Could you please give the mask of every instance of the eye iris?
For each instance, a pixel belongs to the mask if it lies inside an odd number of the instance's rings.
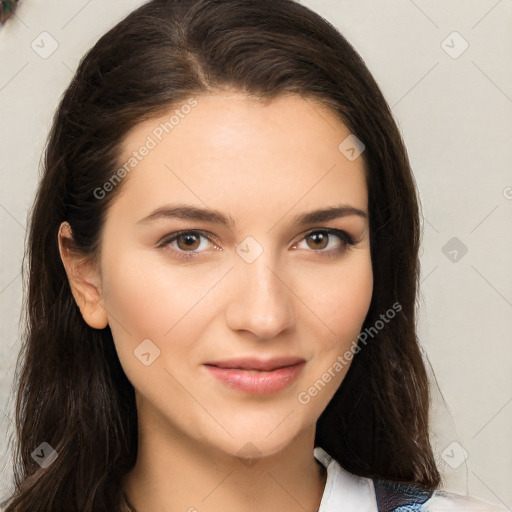
[[[198,245],[199,236],[194,234],[184,234],[186,235],[181,235],[177,237],[177,243],[181,250],[182,249],[197,249],[197,246],[193,246],[194,244]],[[185,245],[184,246],[180,246],[180,241],[185,241]]]
[[[317,247],[311,247],[311,248],[316,250],[320,249],[324,249],[327,245],[328,241],[328,237],[329,235],[325,233],[316,233],[309,235],[308,240],[312,240],[319,241],[321,245],[323,241],[324,242],[322,246],[321,247],[315,246]]]

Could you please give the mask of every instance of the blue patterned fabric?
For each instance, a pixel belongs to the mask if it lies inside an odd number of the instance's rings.
[[[378,508],[378,512],[420,512],[424,503],[429,500],[432,495],[434,490],[419,484],[396,482],[378,479],[374,479],[374,483]]]

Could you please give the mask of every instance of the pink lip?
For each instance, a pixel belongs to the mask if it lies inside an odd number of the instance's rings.
[[[263,371],[234,368],[226,368],[205,364],[204,366],[210,373],[214,377],[228,387],[237,389],[252,394],[271,394],[283,390],[297,378],[305,364],[304,359],[289,366],[282,366],[270,371]]]
[[[203,364],[214,366],[221,368],[232,369],[270,371],[289,366],[292,366],[304,362],[304,359],[293,356],[284,356],[265,360],[254,357],[250,357],[224,360],[220,361],[210,361]]]

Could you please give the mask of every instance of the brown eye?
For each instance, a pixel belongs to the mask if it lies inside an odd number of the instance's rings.
[[[329,234],[325,232],[316,232],[311,234],[306,237],[307,240],[313,241],[313,244],[308,244],[309,247],[314,250],[321,250],[326,248],[329,242]]]
[[[200,244],[200,237],[196,234],[182,234],[175,238],[178,248],[185,251],[190,250],[194,250],[198,248]]]
[[[310,249],[316,254],[328,257],[334,257],[342,254],[351,246],[355,245],[355,243],[351,236],[346,231],[335,229],[327,228],[325,229],[318,229],[310,232],[304,236],[298,246],[302,243],[306,245],[305,249]]]
[[[214,235],[203,231],[193,230],[185,230],[173,233],[163,238],[156,246],[170,251],[172,255],[178,258],[187,259],[199,257],[209,249],[221,250],[221,248],[215,243],[216,239]]]

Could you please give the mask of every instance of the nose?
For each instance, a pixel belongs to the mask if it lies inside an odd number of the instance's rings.
[[[236,271],[231,274],[234,283],[233,290],[226,312],[226,321],[231,329],[237,331],[248,331],[260,339],[274,339],[282,332],[291,327],[294,323],[293,294],[288,285],[286,276],[264,252],[257,260],[249,264],[242,260],[237,262]]]

